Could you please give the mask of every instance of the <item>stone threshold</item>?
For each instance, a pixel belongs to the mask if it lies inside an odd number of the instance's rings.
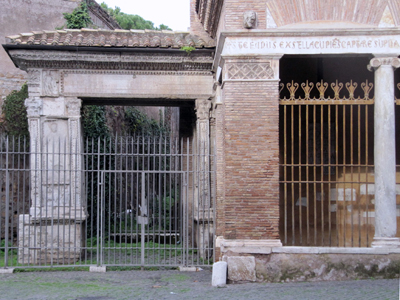
[[[296,247],[286,246],[284,247],[277,247],[271,248],[271,253],[288,254],[364,254],[379,255],[396,254],[400,254],[400,248],[380,247],[381,248],[358,247],[300,247]]]
[[[221,249],[221,253],[224,255],[251,254],[366,254],[377,255],[400,254],[400,248],[393,245],[383,245],[380,247],[310,247],[288,246],[282,246],[280,240],[229,240],[218,237],[216,240],[216,247]]]

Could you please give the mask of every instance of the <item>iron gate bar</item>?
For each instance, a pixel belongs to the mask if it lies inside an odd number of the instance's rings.
[[[104,218],[105,204],[104,188],[105,176],[106,173],[123,174],[140,174],[142,179],[141,186],[141,208],[148,207],[148,202],[146,205],[146,198],[145,200],[146,190],[146,182],[145,174],[166,174],[175,175],[179,174],[183,175],[187,175],[190,171],[173,171],[151,170],[100,170],[102,181],[99,185],[102,191],[101,194],[102,199],[101,202],[101,218]],[[140,224],[141,228],[141,249],[140,266],[143,268],[154,264],[146,264],[145,259],[145,254],[146,250],[160,250],[160,248],[155,248],[155,244],[151,249],[145,247],[146,232],[145,231],[145,223]],[[100,226],[101,230],[101,243],[98,244],[101,249],[100,256],[101,258],[99,266],[103,266],[104,262],[103,258],[105,245],[104,244],[105,239],[104,236],[104,221],[101,221],[102,225]],[[185,191],[187,188],[187,180],[186,176],[182,176],[183,183],[182,186]],[[166,244],[164,242],[164,253],[167,252]],[[183,246],[182,253],[186,253],[187,249]],[[169,259],[171,259],[171,251],[168,251],[169,255]],[[166,187],[164,184],[164,194],[166,194]],[[166,213],[166,208],[164,205],[164,216]],[[109,265],[121,265],[119,264],[106,264]],[[171,233],[171,221],[169,230]],[[182,239],[186,240],[185,236],[183,236]],[[187,215],[187,213],[183,213],[183,215]],[[172,234],[169,238],[172,239]],[[187,260],[183,259],[184,263]],[[169,264],[164,266],[171,266]],[[138,200],[138,193],[137,195],[136,195]],[[157,201],[161,201],[161,197],[160,199]],[[176,254],[176,247],[175,249],[174,249]],[[175,257],[175,263],[176,261],[176,255]],[[184,203],[187,201],[183,201]],[[153,229],[153,233],[155,233]],[[175,186],[176,189],[176,183]]]
[[[140,248],[145,247],[145,254],[149,251],[158,253],[145,257],[145,266],[191,265],[200,266],[210,265],[215,256],[213,244],[209,244],[205,236],[199,237],[199,216],[209,219],[210,223],[202,228],[207,235],[215,233],[215,188],[211,189],[212,209],[206,211],[203,215],[196,210],[207,208],[202,204],[194,202],[199,199],[198,180],[209,177],[210,186],[215,184],[214,170],[210,168],[206,176],[197,169],[199,163],[206,160],[195,149],[195,139],[184,139],[170,143],[168,138],[125,139],[101,138],[88,139],[82,152],[72,152],[72,144],[64,143],[61,139],[44,142],[32,141],[3,138],[0,142],[0,183],[4,188],[0,189],[0,195],[7,204],[9,211],[0,205],[0,225],[3,241],[7,240],[1,247],[1,261],[7,267],[44,267],[106,265],[143,265],[142,256],[137,260],[125,254],[133,247],[127,243],[115,243],[109,246],[106,234],[110,222],[115,220],[104,210],[109,208],[108,198],[111,202],[117,212],[138,195],[140,199],[141,190],[131,190],[125,189],[140,182],[139,176],[125,176],[133,171],[116,169],[117,165],[124,169],[132,168],[140,173],[139,164],[150,165],[160,169],[171,168],[171,170],[149,170],[144,173],[146,194],[159,190],[148,202],[155,206],[160,206],[160,213],[155,217],[159,223],[165,222],[165,239],[179,241],[179,245],[141,243]],[[72,194],[74,190],[70,184],[81,172],[83,177],[82,198],[84,209],[86,198],[88,217],[81,227],[74,225],[78,212],[67,196],[65,204],[57,204],[59,194],[67,193]],[[114,232],[135,232],[134,224],[117,222]],[[170,206],[163,205],[163,194],[170,193],[177,196]],[[145,230],[144,237],[158,235],[157,227],[153,226]],[[111,189],[104,189],[104,185],[109,183],[107,176],[117,185]],[[71,212],[59,221],[57,215],[66,213]],[[79,158],[83,161],[82,166],[74,167]],[[167,223],[161,218],[168,212]],[[55,201],[50,205],[42,205],[50,201]],[[119,253],[115,259],[114,248]],[[201,256],[200,252],[207,253],[206,257]],[[81,249],[82,256],[77,256]],[[82,237],[82,245],[78,240]],[[54,166],[48,163],[54,161]],[[35,218],[40,213],[41,218]]]
[[[369,127],[368,123],[370,112],[368,106],[374,104],[374,99],[369,96],[374,85],[367,81],[361,85],[365,97],[355,98],[354,93],[358,85],[352,82],[345,84],[350,96],[346,98],[338,96],[343,84],[337,82],[330,85],[335,93],[334,98],[326,97],[328,85],[322,81],[316,85],[320,94],[318,99],[309,97],[314,84],[305,83],[301,85],[305,95],[297,98],[295,94],[300,85],[292,81],[286,85],[281,84],[281,94],[285,93],[284,88],[289,92],[290,98],[283,97],[280,101],[283,125],[283,140],[281,146],[282,154],[280,163],[282,192],[281,199],[283,206],[281,213],[284,245],[290,245],[355,246],[370,242],[369,229],[366,230],[366,238],[361,227],[364,221],[368,229],[370,224],[368,209],[359,204],[359,199],[351,193],[346,197],[347,189],[352,190],[365,183],[368,192],[368,174],[374,166],[369,163]],[[343,195],[342,201],[338,197],[339,189],[337,185],[342,185]],[[336,219],[333,214],[332,205],[337,209]],[[361,214],[365,214],[366,221],[361,219]],[[339,178],[339,169],[344,173]],[[336,191],[335,196],[328,194]],[[341,207],[347,208],[340,213]],[[302,142],[305,133],[305,143]],[[342,156],[342,161],[337,160]],[[306,162],[302,162],[305,156]]]

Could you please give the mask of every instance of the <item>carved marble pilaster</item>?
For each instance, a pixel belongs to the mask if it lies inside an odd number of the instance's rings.
[[[395,56],[386,55],[384,56],[377,55],[370,62],[369,69],[375,71],[375,98],[374,121],[374,138],[375,186],[375,233],[374,240],[372,244],[373,247],[400,247],[400,240],[395,237],[397,229],[396,200],[396,150],[395,141],[394,80],[394,69],[400,67],[400,60]]]
[[[41,74],[41,70],[37,69],[28,69],[27,71],[28,75],[27,82],[29,89],[29,93],[30,97],[36,97],[40,96],[40,92]]]
[[[77,98],[66,98],[65,102],[67,114],[69,116],[68,125],[69,138],[70,142],[71,156],[72,179],[71,186],[71,201],[72,205],[76,208],[76,213],[82,214],[83,211],[79,209],[85,205],[82,202],[82,179],[83,161],[81,156],[83,144],[82,138],[82,134],[80,112],[82,104],[82,100]],[[80,219],[85,217],[84,215],[80,216],[77,215],[76,218]]]
[[[40,205],[41,200],[42,196],[40,168],[41,164],[41,156],[39,155],[40,147],[41,134],[40,125],[40,117],[42,110],[43,104],[42,99],[37,97],[27,98],[25,101],[25,105],[27,108],[28,124],[30,136],[30,149],[31,153],[30,162],[31,175],[30,179],[31,183],[31,194],[32,206],[31,208],[32,214],[36,214]]]
[[[198,201],[196,201],[195,206],[196,210],[194,214],[196,223],[198,236],[196,237],[196,241],[199,248],[201,258],[206,259],[210,257],[210,251],[213,239],[213,208],[211,207],[210,170],[210,126],[209,119],[210,117],[211,101],[207,99],[196,99],[196,108],[197,120],[196,124],[197,142],[197,166],[198,171],[197,177]]]
[[[197,120],[196,124],[197,134],[197,145],[199,177],[199,210],[210,208],[210,196],[209,173],[209,169],[210,133],[209,118],[211,105],[211,101],[207,99],[196,99],[196,110]]]

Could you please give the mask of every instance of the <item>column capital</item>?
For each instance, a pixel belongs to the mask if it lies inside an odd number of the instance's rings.
[[[395,69],[396,69],[400,67],[400,59],[396,56],[391,56],[387,55],[389,56],[379,56],[374,58],[370,60],[370,65],[369,63],[368,68],[370,71],[374,71],[383,65],[390,66],[391,66]]]
[[[82,100],[78,98],[65,98],[66,107],[68,114],[69,117],[80,117],[80,112],[82,104]]]
[[[197,119],[200,120],[209,120],[209,114],[211,107],[211,101],[207,99],[196,99],[195,103],[196,105],[196,111]]]
[[[43,102],[41,98],[37,97],[32,97],[34,98],[27,98],[24,103],[27,108],[27,112],[28,118],[36,118],[40,117],[41,111],[43,106]]]

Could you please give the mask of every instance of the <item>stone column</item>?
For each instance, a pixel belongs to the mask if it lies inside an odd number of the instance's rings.
[[[197,240],[197,244],[200,250],[200,257],[204,259],[210,258],[212,251],[213,232],[213,209],[211,206],[210,183],[210,125],[209,121],[210,115],[211,101],[207,99],[196,99],[196,113],[197,117],[196,126],[196,133],[197,137],[196,141],[197,163],[197,189],[198,201],[196,201],[195,206],[194,216],[196,224]]]
[[[375,176],[375,236],[371,247],[387,247],[400,246],[400,240],[395,237],[397,228],[396,219],[396,158],[395,135],[395,112],[394,107],[395,103],[394,90],[394,69],[400,67],[400,61],[397,56],[385,55],[375,55],[376,57],[371,60],[369,68],[375,70],[375,97],[374,120],[374,137],[375,141],[374,150]]]
[[[82,174],[83,170],[82,151],[82,137],[80,119],[81,100],[74,97],[62,97],[59,93],[58,70],[43,70],[35,72],[36,76],[30,76],[29,89],[30,97],[24,102],[27,107],[30,137],[30,147],[31,153],[30,160],[31,176],[30,180],[31,190],[31,205],[29,215],[21,215],[19,222],[19,242],[20,250],[18,259],[21,264],[55,264],[59,263],[72,264],[80,258],[81,246],[85,237],[83,223],[86,218],[86,205],[83,201],[83,190]],[[38,82],[34,82],[38,78]]]

